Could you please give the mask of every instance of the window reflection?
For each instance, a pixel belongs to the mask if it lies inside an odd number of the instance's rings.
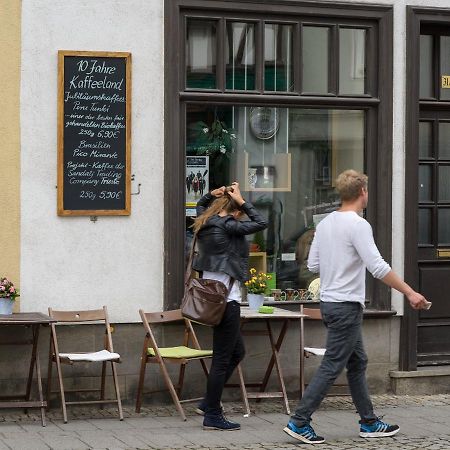
[[[227,28],[226,51],[227,56],[226,71],[226,85],[227,89],[238,90],[251,90],[255,89],[255,41],[254,43],[255,28],[254,24],[239,22],[227,22]]]
[[[419,165],[418,188],[419,188],[418,195],[419,201],[432,201],[432,167],[429,165]]]
[[[444,165],[439,166],[439,202],[450,202],[450,166]]]
[[[428,122],[423,121],[419,123],[419,158],[431,158],[433,155],[433,151],[432,128],[433,122]]]
[[[450,245],[450,209],[439,208],[438,213],[438,243],[442,245]]]
[[[420,38],[420,98],[427,98],[434,97],[433,90],[433,67],[432,63],[433,59],[433,36],[429,35],[421,35]]]
[[[432,243],[431,230],[431,210],[427,209],[419,208],[418,215],[418,243],[424,245]]]
[[[441,77],[446,77],[450,77],[450,36],[440,36],[440,66]],[[440,96],[441,100],[450,100],[450,90],[448,82],[443,82],[441,78],[441,83]]]
[[[303,92],[316,93],[328,93],[329,77],[329,51],[330,29],[327,27],[322,27],[304,26],[302,34],[302,88]]]
[[[339,207],[339,201],[334,188],[335,179],[340,172],[349,168],[364,171],[365,113],[361,110],[352,110],[256,107],[252,106],[226,107],[198,105],[187,105],[186,156],[186,213],[188,226],[195,214],[195,204],[201,195],[198,179],[203,178],[203,192],[237,180],[248,199],[269,219],[269,228],[263,232],[249,237],[252,253],[250,264],[274,275],[273,287],[284,288],[306,289],[311,281],[318,276],[307,271],[306,262],[315,226],[326,215]],[[189,176],[197,179],[193,185]]]
[[[293,91],[293,61],[292,54],[293,42],[292,44],[293,29],[292,25],[266,24],[265,29],[264,62],[264,82],[265,90],[272,91]]]
[[[439,147],[438,151],[439,159],[450,159],[450,122],[439,121]]]
[[[362,29],[351,29],[341,28],[339,31],[339,90],[340,94],[364,94],[365,90],[365,51],[366,31]]]
[[[186,51],[186,86],[189,88],[194,88],[211,89],[216,88],[216,31],[217,25],[216,21],[211,21],[188,19],[187,24]]]

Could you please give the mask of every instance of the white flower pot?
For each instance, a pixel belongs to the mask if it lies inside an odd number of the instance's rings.
[[[260,294],[256,294],[248,293],[247,298],[250,309],[255,310],[259,310],[259,308],[263,305],[264,301],[264,295]]]
[[[0,314],[5,315],[11,315],[12,313],[13,308],[14,304],[14,301],[8,298],[0,298]]]

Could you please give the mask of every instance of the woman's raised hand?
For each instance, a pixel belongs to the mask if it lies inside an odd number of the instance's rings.
[[[212,192],[211,190],[211,195],[218,198],[223,196],[225,192],[226,189],[225,186],[222,186],[222,187],[215,189]]]
[[[245,203],[245,201],[242,196],[240,191],[239,184],[238,182],[233,182],[230,186],[234,189],[229,191],[228,192],[229,196],[237,203],[241,206]]]

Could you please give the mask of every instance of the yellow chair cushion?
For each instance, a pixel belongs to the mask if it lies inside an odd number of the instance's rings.
[[[180,346],[176,347],[158,348],[162,357],[167,358],[192,358],[208,356],[212,356],[213,353],[212,350],[200,350],[191,348],[184,346]],[[148,348],[146,353],[150,356],[155,356],[155,352],[154,352],[153,348]]]

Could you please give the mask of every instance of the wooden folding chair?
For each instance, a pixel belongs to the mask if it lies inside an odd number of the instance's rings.
[[[301,347],[303,350],[301,355],[300,368],[300,385],[301,395],[302,397],[305,389],[305,383],[304,370],[305,364],[304,362],[305,358],[309,358],[311,356],[324,356],[327,348],[321,347],[304,347],[304,318],[302,318],[301,329]],[[317,308],[305,308],[301,304],[301,312],[306,315],[306,319],[311,320],[315,320],[322,321],[321,311]],[[347,390],[347,383],[340,384],[338,383],[334,383],[333,387],[339,388],[338,392],[332,393],[328,395],[348,395]],[[343,393],[339,393],[340,390]]]
[[[89,351],[73,353],[61,353],[59,347],[56,329],[58,328],[58,324],[51,324],[51,333],[49,359],[47,393],[47,400],[49,401],[52,390],[52,371],[53,363],[56,363],[59,385],[64,423],[67,423],[67,405],[117,403],[120,420],[123,420],[123,414],[121,401],[116,367],[116,363],[120,363],[120,355],[113,352],[113,347],[111,335],[111,330],[106,305],[102,309],[96,310],[74,311],[56,311],[51,308],[48,309],[49,316],[57,320],[59,324],[68,324],[74,325],[90,323],[99,323],[105,325],[104,345],[102,351]],[[89,363],[96,362],[102,362],[101,384],[100,388],[86,389],[79,389],[65,390],[63,381],[62,368],[62,364],[68,364],[72,365],[77,362]],[[105,399],[106,370],[107,362],[111,363],[112,374],[116,396],[116,399]],[[90,400],[66,401],[66,394],[77,392],[100,392],[100,399],[96,400]]]
[[[142,310],[139,311],[146,333],[141,358],[141,365],[136,404],[136,412],[139,413],[141,407],[146,367],[148,363],[158,364],[168,390],[183,420],[186,420],[186,416],[182,407],[182,403],[202,400],[199,398],[193,398],[180,400],[184,379],[186,365],[192,361],[199,361],[207,378],[208,371],[205,360],[212,357],[212,350],[202,350],[190,321],[182,316],[181,310],[174,310],[162,312],[150,313],[146,313]],[[181,346],[173,347],[159,347],[152,329],[154,325],[173,323],[178,321],[184,321],[185,326],[183,342]],[[174,386],[167,369],[166,363],[174,363],[180,365],[178,383]],[[162,390],[155,390],[145,393],[152,393],[159,392]],[[192,347],[189,346],[192,341]]]
[[[323,356],[325,352],[326,348],[312,347],[304,347],[304,319],[302,316],[301,321],[301,326],[300,330],[301,338],[300,372],[300,393],[302,397],[305,389],[305,385],[304,368],[305,366],[304,359],[312,355]],[[321,312],[320,309],[310,308],[304,308],[303,303],[301,306],[300,312],[306,315],[307,319],[314,320],[322,320]]]

